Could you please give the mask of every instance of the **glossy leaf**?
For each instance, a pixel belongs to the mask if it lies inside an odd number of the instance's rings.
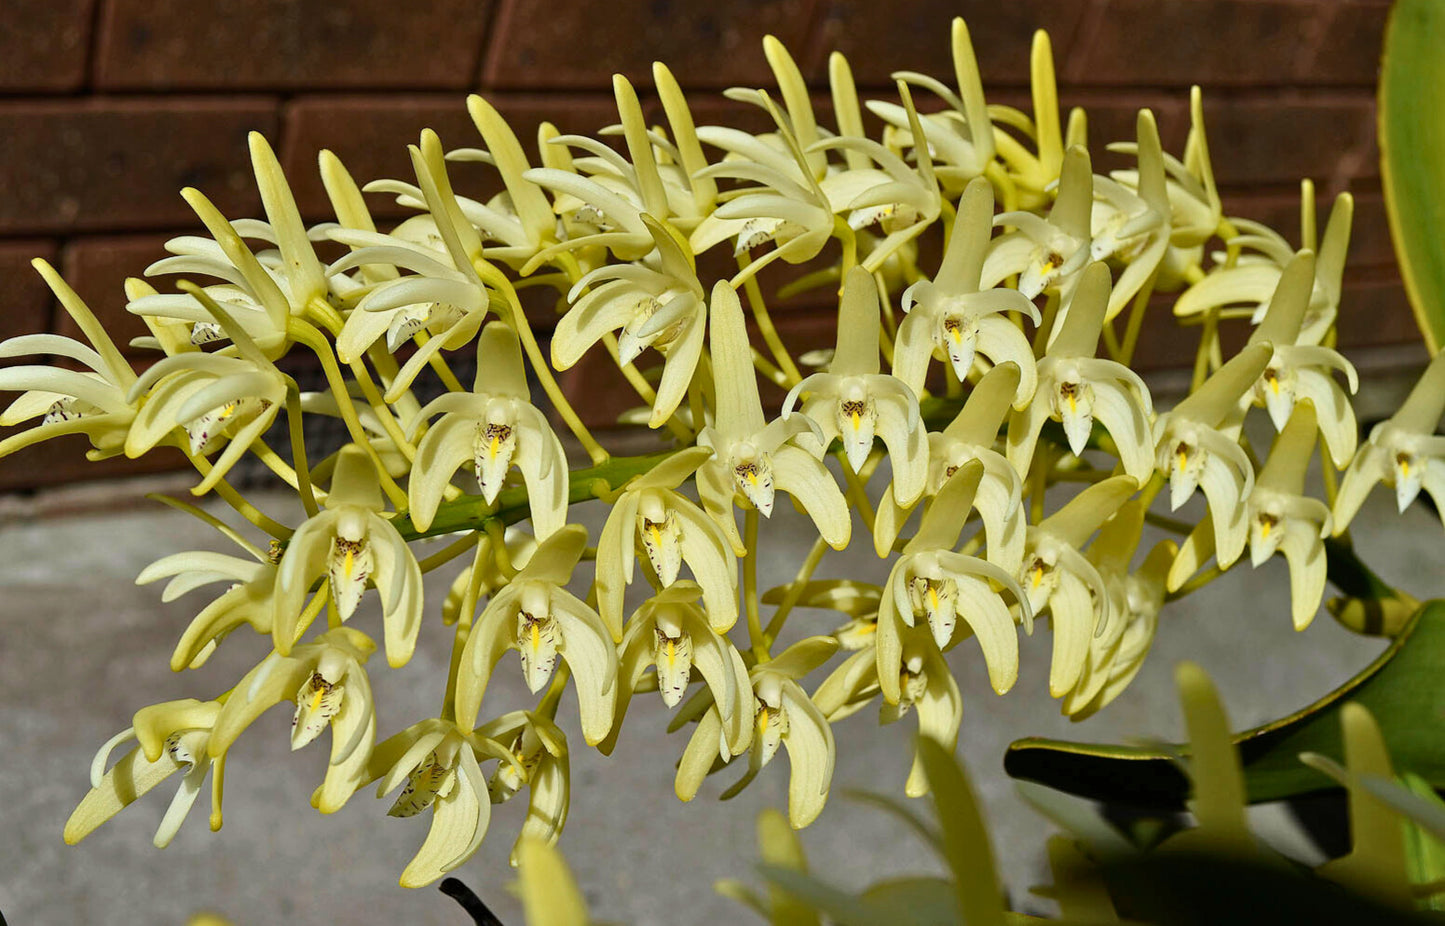
[[[1337,787],[1327,777],[1301,763],[1297,756],[1308,751],[1341,759],[1340,711],[1347,702],[1356,701],[1378,718],[1386,745],[1397,767],[1416,773],[1436,787],[1445,787],[1445,744],[1438,735],[1439,719],[1445,712],[1445,690],[1437,682],[1445,666],[1445,601],[1425,604],[1388,649],[1354,678],[1308,707],[1268,724],[1234,735],[1244,766],[1248,800],[1258,802],[1289,798]],[[1136,806],[1173,810],[1183,808],[1188,785],[1173,757],[1190,752],[1186,746],[1132,746],[1087,744],[1030,737],[1013,743],[1005,757],[1005,768],[1012,777],[1037,782],[1059,790],[1099,800],[1126,802]]]
[[[1445,341],[1445,253],[1439,246],[1438,230],[1445,222],[1445,111],[1435,104],[1445,84],[1445,57],[1438,52],[1445,41],[1445,6],[1435,0],[1396,0],[1386,30],[1379,88],[1378,111],[1383,187],[1395,251],[1415,316],[1432,355]]]

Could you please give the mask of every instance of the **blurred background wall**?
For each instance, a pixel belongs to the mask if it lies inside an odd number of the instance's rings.
[[[232,218],[260,213],[246,155],[245,133],[261,130],[279,151],[307,219],[330,218],[315,166],[318,149],[334,148],[359,180],[410,176],[405,146],[431,125],[449,148],[480,143],[463,106],[466,92],[481,90],[507,116],[526,143],[544,118],[568,132],[592,133],[615,119],[609,76],[620,71],[636,82],[653,114],[661,109],[647,92],[651,60],[668,62],[692,99],[698,121],[756,125],[757,112],[720,96],[726,86],[772,86],[759,41],[770,32],[792,49],[827,110],[826,60],[833,48],[847,53],[864,96],[893,96],[889,73],[906,67],[950,80],[949,19],[962,14],[970,26],[990,100],[1028,108],[1028,49],[1034,28],[1048,28],[1053,38],[1063,103],[1087,107],[1095,156],[1108,141],[1131,138],[1137,107],[1156,111],[1167,150],[1182,151],[1190,83],[1203,85],[1210,143],[1228,214],[1264,220],[1298,242],[1298,180],[1314,178],[1322,209],[1343,189],[1356,195],[1355,229],[1340,326],[1342,347],[1358,362],[1366,348],[1407,344],[1384,364],[1425,359],[1395,270],[1379,185],[1373,93],[1388,2],[1373,0],[938,0],[888,4],[858,0],[614,0],[604,3],[521,0],[211,0],[6,0],[0,58],[0,338],[47,329],[69,333],[68,321],[27,263],[36,256],[50,259],[123,341],[144,330],[124,309],[122,282],[162,255],[162,242],[197,225],[177,192],[186,185],[200,187]],[[49,442],[0,461],[0,491],[175,465],[178,457],[86,464],[83,438]],[[830,344],[833,308],[816,296],[792,301],[780,323],[793,338]],[[1175,365],[1193,354],[1194,335],[1153,324],[1154,339],[1145,355],[1154,367]],[[571,376],[573,383],[607,375],[584,362]],[[378,215],[397,217],[394,202],[372,196]],[[610,419],[616,409],[590,409],[593,423]],[[477,193],[464,175],[458,191]]]

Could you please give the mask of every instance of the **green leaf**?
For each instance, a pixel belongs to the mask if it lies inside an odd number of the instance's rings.
[[[1297,756],[1308,751],[1342,760],[1340,710],[1347,701],[1357,701],[1377,718],[1395,767],[1415,773],[1437,788],[1445,787],[1445,741],[1438,735],[1439,719],[1445,712],[1445,687],[1438,683],[1445,666],[1445,600],[1425,604],[1385,652],[1350,681],[1300,711],[1232,737],[1243,761],[1248,801],[1258,802],[1284,799],[1338,787],[1324,775],[1302,764]],[[1088,744],[1029,737],[1012,743],[1005,757],[1005,770],[1012,776],[1092,799],[1124,802],[1150,809],[1177,810],[1183,808],[1189,784],[1173,758],[1188,753],[1188,746],[1133,746]]]
[[[1385,37],[1378,102],[1382,178],[1386,206],[1398,261],[1416,319],[1432,355],[1445,341],[1445,254],[1439,246],[1438,230],[1445,225],[1445,110],[1436,104],[1445,85],[1445,58],[1439,51],[1445,44],[1445,5],[1436,0],[1397,0],[1390,15]]]

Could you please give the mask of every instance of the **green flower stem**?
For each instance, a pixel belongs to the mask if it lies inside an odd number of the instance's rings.
[[[466,552],[479,542],[479,533],[474,531],[448,545],[430,556],[420,560],[418,564],[421,571],[427,573],[452,560]]]
[[[1043,357],[1048,343],[1048,334],[1052,330],[1061,302],[1060,298],[1055,291],[1047,297],[1040,323],[1035,332],[1032,347],[1036,359]]]
[[[789,388],[804,379],[777,332],[767,308],[755,276],[749,276],[744,283],[744,288],[752,313],[764,340],[779,368],[787,378],[786,386]],[[746,269],[748,262],[747,257],[739,256],[738,263],[740,269]]]
[[[294,470],[298,481],[298,491],[304,508],[308,517],[314,517],[319,511],[319,506],[316,500],[310,474],[302,427],[302,414],[299,389],[293,380],[287,383],[286,409],[289,439],[291,444]]]
[[[788,388],[786,374],[769,360],[759,351],[755,348],[751,348],[754,367],[776,385],[784,389]]]
[[[1345,596],[1369,600],[1402,597],[1401,593],[1383,580],[1356,555],[1352,544],[1347,537],[1332,537],[1324,540],[1328,578]]]
[[[1156,268],[1155,273],[1151,274],[1132,302],[1118,361],[1127,367],[1131,364],[1149,302],[1159,273]]]
[[[480,543],[480,534],[474,531],[469,535],[476,543],[476,552],[470,569],[468,582],[454,633],[453,644],[449,662],[449,672],[439,717],[444,720],[455,720],[455,693],[460,670],[461,659],[472,625],[473,618],[480,592],[480,578],[482,574],[482,559],[486,546]]]
[[[753,655],[759,664],[770,661],[769,645],[761,626],[757,581],[757,554],[759,515],[757,509],[749,507],[745,513],[744,542],[746,550],[743,560],[743,599]]]
[[[491,545],[493,557],[499,571],[509,583],[517,575],[518,569],[513,563],[506,545],[505,534],[505,525],[500,521],[494,518],[489,518],[483,523],[483,528],[491,541]]]
[[[1194,526],[1184,521],[1152,512],[1145,512],[1145,522],[1177,534],[1185,537],[1193,531]]]
[[[213,490],[239,514],[262,531],[283,542],[292,536],[293,530],[267,516],[243,497],[223,478],[216,483]],[[190,453],[183,445],[181,450],[203,478],[209,475],[213,467],[204,456]]]
[[[778,606],[762,636],[764,646],[769,647],[781,631],[787,617],[800,598],[804,588],[829,548],[826,542],[821,538],[816,539],[800,567],[783,600]]]
[[[614,363],[645,405],[650,407],[655,404],[656,394],[651,385],[633,363],[625,363],[621,361],[617,337],[614,332],[609,331],[603,334],[602,341]],[[694,437],[693,432],[673,414],[664,425],[683,446],[691,443]]]
[[[542,354],[534,333],[510,280],[496,268],[482,260],[476,260],[473,268],[483,281],[501,293],[507,302],[512,317],[509,321],[517,332],[540,384],[568,428],[579,441],[595,465],[606,461],[609,455],[591,435],[557,383],[550,365]]]
[[[1209,374],[1209,361],[1217,341],[1218,317],[1218,309],[1212,307],[1206,310],[1193,370],[1191,380],[1190,393],[1197,391]]]
[[[468,391],[456,376],[440,352],[435,352],[429,359],[429,364],[448,390],[452,392],[463,392]],[[419,346],[424,346],[433,337],[424,331],[420,331],[414,336]]]
[[[382,488],[399,512],[408,508],[407,496],[387,471],[376,449],[366,435],[329,342],[318,329],[308,323],[293,319],[289,332],[293,339],[310,349],[318,358],[344,423],[352,440],[368,455],[376,471]]]
[[[291,465],[286,463],[271,447],[258,437],[252,443],[248,449],[261,462],[292,489],[300,494],[300,485],[298,473]]]
[[[1175,591],[1167,594],[1164,598],[1166,602],[1176,601],[1204,587],[1223,575],[1228,570],[1222,570],[1216,563],[1192,578]]]
[[[368,404],[373,408],[383,428],[399,451],[411,462],[415,459],[416,449],[405,437],[389,405],[384,401],[363,361],[357,360],[349,364]]]
[[[838,240],[842,248],[842,258],[840,274],[840,280],[846,278],[849,272],[857,263],[857,237],[855,231],[841,215],[835,215],[832,236]]]
[[[840,461],[845,480],[848,484],[845,494],[855,509],[863,519],[870,536],[874,530],[875,512],[866,494],[865,482],[858,474],[854,473],[844,452],[840,449],[833,452],[834,457]]]

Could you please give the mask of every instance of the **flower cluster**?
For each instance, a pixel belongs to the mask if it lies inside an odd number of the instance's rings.
[[[1393,483],[1402,508],[1423,488],[1445,503],[1445,439],[1430,436],[1445,404],[1445,361],[1436,360],[1410,400],[1355,453],[1354,368],[1331,347],[1352,204],[1341,194],[1318,243],[1308,184],[1303,247],[1221,210],[1197,91],[1183,157],[1164,153],[1152,114],[1139,112],[1135,138],[1111,146],[1127,166],[1096,174],[1082,112],[1061,120],[1047,35],[1033,45],[1033,113],[986,105],[967,28],[953,24],[956,87],[912,72],[898,75],[899,102],[866,102],[887,128],[870,138],[846,60],[831,59],[832,127],[820,121],[798,67],[775,39],[764,44],[779,87],[730,93],[767,114],[770,132],[697,125],[671,72],[654,67],[666,124],[648,127],[632,85],[616,77],[619,146],[545,127],[532,154],[486,100],[468,101],[484,147],[448,151],[430,130],[410,150],[415,177],[358,185],[329,151],[319,162],[336,221],[306,227],[268,142],[250,138],[265,219],[227,219],[197,190],[184,191],[210,236],[175,238],[148,274],[196,276],[166,293],[132,279],[129,307],[151,331],[136,344],[160,358],[138,375],[91,313],[47,264],[35,263],[89,343],[35,334],[0,343],[0,357],[50,353],[74,363],[0,368],[0,388],[22,391],[0,423],[40,422],[0,441],[0,455],[61,434],[86,434],[97,458],[175,447],[200,471],[196,494],[216,493],[247,522],[241,531],[208,515],[242,554],[201,551],[165,556],[139,580],[169,579],[165,600],[223,583],[181,638],[171,667],[196,667],[243,624],[269,639],[273,651],[227,692],[145,708],[96,758],[91,787],[64,831],[73,843],[176,771],[184,777],[155,841],[169,841],[209,775],[217,828],[227,750],[271,705],[291,704],[296,750],[330,732],[330,762],[312,803],[327,814],[376,781],[400,818],[432,810],[431,832],[400,880],[422,886],[467,860],[486,835],[491,805],[527,791],[526,836],[556,839],[569,806],[568,735],[554,719],[564,693],[576,692],[583,741],[611,753],[633,696],[653,689],[692,733],[680,756],[675,791],[688,801],[712,772],[744,767],[733,794],[787,751],[790,824],[805,827],[824,809],[836,757],[832,724],[877,702],[885,724],[912,712],[929,738],[954,745],[963,711],[951,651],[973,639],[1000,695],[1017,680],[1021,639],[1045,618],[1054,634],[1049,689],[1070,716],[1087,716],[1119,696],[1149,651],[1163,604],[1234,565],[1248,545],[1255,566],[1279,552],[1288,561],[1296,627],[1310,622],[1323,596],[1325,538],[1344,529],[1374,481]],[[407,665],[427,614],[422,575],[462,560],[439,614],[455,635],[437,713],[379,741],[370,676],[377,644],[362,607],[375,589],[386,666]],[[554,374],[602,350],[636,392],[659,451],[612,457],[569,404]],[[773,324],[759,274],[779,261],[813,266],[801,282],[838,293],[837,345],[807,376]],[[1176,315],[1201,333],[1190,394],[1164,412],[1131,366],[1146,313],[1170,292]],[[818,533],[793,583],[757,588],[761,526],[783,492]],[[295,509],[277,521],[256,509],[226,478],[249,453],[295,491]],[[860,540],[890,564],[884,585],[819,577],[827,553]],[[487,717],[484,696],[495,672],[518,672],[539,699],[534,709]],[[447,164],[460,159],[490,164],[505,189],[485,202],[454,191]],[[840,611],[843,625],[774,650],[795,608]],[[349,442],[323,457],[305,445],[303,422],[317,415],[341,420]],[[550,288],[562,315],[544,344],[518,291]],[[371,219],[363,192],[390,194],[416,214],[385,233]],[[1261,462],[1242,430],[1255,406],[1280,433]],[[1165,485],[1174,510],[1201,490],[1208,510],[1194,523],[1150,510]],[[1305,472],[1320,436],[1331,503],[1306,496]],[[327,388],[302,392],[287,358],[305,353],[318,359]],[[573,509],[595,499],[611,505],[594,549]],[[1246,348],[1225,358],[1220,326],[1238,317],[1255,326]],[[720,281],[700,277],[699,257],[730,250],[739,271]],[[467,388],[449,366],[459,351],[476,351],[476,378]],[[591,460],[572,467],[553,423]],[[1145,522],[1178,532],[1179,540],[1146,541]],[[921,266],[930,236],[943,246],[936,268]],[[107,769],[107,756],[130,738],[137,746]],[[317,254],[321,241],[345,252],[330,264]],[[267,444],[285,425],[289,456]],[[786,398],[765,406],[758,381]],[[917,765],[906,790],[928,787]],[[446,390],[424,404],[423,384]],[[1064,501],[1052,486],[1083,487]]]

